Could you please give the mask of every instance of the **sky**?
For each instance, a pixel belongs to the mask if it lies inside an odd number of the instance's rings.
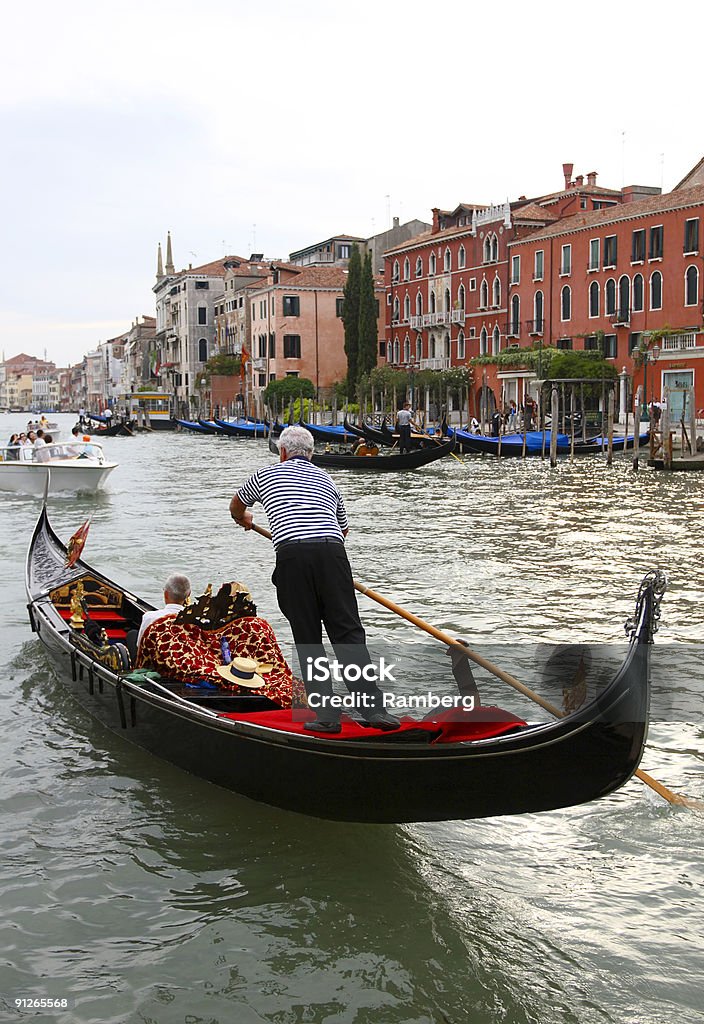
[[[4,53],[0,68],[0,232],[0,358],[26,352],[67,366],[153,310],[157,246],[171,230],[176,269],[255,251],[276,259],[337,233],[366,237],[389,227],[391,218],[430,220],[432,207],[453,208],[460,202],[492,203],[556,191],[563,185],[562,163],[573,162],[575,175],[597,170],[602,186],[655,185],[668,192],[704,155],[704,141],[686,115],[700,96],[699,65],[688,43],[704,28],[704,9],[690,0],[578,3],[446,0],[439,5],[413,0],[270,0],[265,4],[239,0],[100,0],[36,0],[30,5],[5,5],[3,16]]]

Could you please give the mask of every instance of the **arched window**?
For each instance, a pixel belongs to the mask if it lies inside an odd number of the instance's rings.
[[[615,280],[610,278],[606,281],[605,290],[605,314],[608,316],[615,314],[616,310],[616,285]]]
[[[633,283],[633,311],[643,311],[644,307],[644,283],[643,276],[639,273],[634,276]]]
[[[407,293],[404,299],[404,320],[408,320],[410,317],[411,305],[410,301],[410,297]]]
[[[444,296],[444,312],[449,312],[451,309],[451,300],[450,293],[449,289],[445,289]]]
[[[444,354],[445,358],[449,360],[451,357],[451,348],[450,335],[446,332],[444,339]]]
[[[630,280],[627,275],[623,275],[619,280],[618,291],[618,318],[620,323],[628,323],[630,320]]]
[[[431,253],[429,259],[429,275],[433,276],[436,272],[436,258],[435,253]]]
[[[480,308],[485,309],[488,307],[488,284],[486,280],[483,280],[480,287]]]
[[[416,277],[422,276],[423,272],[423,264],[422,257],[418,256],[416,260],[415,273]]]
[[[487,235],[484,240],[483,245],[483,262],[489,263],[491,259],[491,244],[490,237],[491,236]]]
[[[410,279],[410,262],[407,256],[404,260],[403,269],[403,276],[406,281]]]
[[[565,285],[561,291],[561,319],[563,322],[571,320],[571,290],[569,286]]]
[[[697,267],[692,265],[688,267],[685,276],[685,306],[696,306],[698,303],[698,291],[699,273]]]
[[[415,349],[415,359],[417,363],[420,363],[422,356],[422,339],[420,335],[417,335]]]
[[[450,271],[452,263],[451,256],[451,252],[449,248],[446,248],[444,255],[444,268],[445,272]]]
[[[511,333],[514,337],[519,335],[520,317],[520,299],[518,295],[513,295],[511,301]]]
[[[459,360],[463,360],[465,357],[465,336],[464,331],[460,330],[457,341],[457,356]]]
[[[399,279],[400,271],[398,260],[394,260],[392,271],[392,283],[398,283]]]
[[[395,338],[393,348],[393,362],[397,364],[399,361],[399,355],[400,351],[399,346],[399,342],[398,338]]]
[[[434,290],[431,289],[429,295],[429,311],[432,315],[436,312],[436,299]]]
[[[400,301],[398,297],[399,296],[395,296],[393,302],[393,307],[392,320],[396,322],[400,319]]]
[[[651,276],[650,283],[650,306],[651,310],[662,309],[662,273],[656,270]]]
[[[403,359],[404,363],[408,363],[410,360],[410,340],[408,334],[405,337],[403,345]]]
[[[534,329],[536,333],[543,334],[543,321],[544,299],[543,292],[539,290],[535,293],[534,302]]]
[[[199,341],[199,361],[205,363],[208,359],[208,344],[207,339],[201,338]]]
[[[480,355],[486,355],[488,348],[488,336],[486,328],[482,327],[480,334]]]
[[[600,296],[600,288],[597,281],[592,281],[589,288],[589,316],[593,318],[599,316]]]
[[[500,280],[497,275],[494,279],[492,289],[492,302],[494,307],[500,307],[501,303],[501,285]]]
[[[429,342],[429,358],[434,359],[436,355],[436,344],[435,337],[432,333]]]
[[[492,262],[498,262],[498,237],[494,234],[491,240],[491,258]]]
[[[416,312],[416,316],[422,316],[423,312],[423,302],[421,293],[419,291],[416,296],[416,301],[415,306]]]
[[[459,249],[458,256],[458,267],[461,269],[466,266],[466,252],[465,248],[462,244]]]
[[[464,287],[461,283],[458,290],[458,307],[461,311],[465,311],[465,291]]]
[[[494,327],[492,338],[492,355],[498,355],[500,351],[500,331],[498,325]]]

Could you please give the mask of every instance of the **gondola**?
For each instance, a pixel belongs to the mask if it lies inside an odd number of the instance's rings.
[[[461,430],[455,430],[454,435],[457,439],[459,449],[466,453],[498,455],[509,457],[519,457],[523,455],[524,437],[522,433],[505,434],[501,438],[500,452],[498,437],[474,434]],[[527,456],[542,455],[543,449],[548,456],[550,451],[551,432],[546,429],[544,445],[542,431],[528,431],[525,436],[525,451]],[[596,454],[602,451],[602,438],[598,436],[585,442],[575,440],[574,453],[578,455]],[[569,455],[571,451],[571,440],[569,435],[560,433],[557,437],[557,455]],[[632,434],[627,438],[613,438],[613,452],[623,451],[627,447],[632,450],[635,438]],[[638,436],[638,445],[642,446],[647,443],[649,435],[644,433]]]
[[[78,424],[80,430],[95,438],[110,436],[134,436],[133,432],[129,424],[121,422],[117,422],[108,427],[100,428],[93,428],[89,426]]]
[[[151,607],[80,559],[67,568],[67,549],[53,531],[44,506],[27,553],[26,580],[29,619],[54,666],[82,706],[119,735],[158,756],[194,774],[253,799],[285,809],[334,820],[387,823],[463,819],[549,810],[593,800],[616,790],[630,778],[640,762],[647,733],[650,648],[665,582],[658,571],[649,573],[641,584],[635,614],[627,627],[631,638],[622,665],[596,696],[573,713],[544,724],[530,725],[508,714],[465,725],[447,736],[435,721],[408,719],[400,731],[377,734],[349,721],[338,736],[316,736],[305,732],[288,711],[271,710],[265,698],[206,694],[161,680],[131,679],[126,651],[118,639]],[[71,626],[65,599],[80,580],[101,607],[101,621],[113,643],[97,648]]]
[[[206,426],[199,422],[191,421],[177,418],[175,421],[180,428],[188,430],[194,433],[206,435],[218,435],[218,430],[213,426]]]
[[[368,471],[397,471],[415,469],[436,461],[452,453],[457,442],[452,437],[444,444],[437,443],[426,449],[420,449],[402,454],[381,455],[377,454],[356,455],[349,451],[313,453],[311,461],[322,468],[335,468]],[[276,443],[270,438],[269,447],[272,454],[279,455],[279,449]]]
[[[269,433],[269,426],[260,421],[256,422],[242,421],[235,423],[223,420],[216,417],[214,423],[221,432],[231,436],[254,438],[260,438],[267,437]]]
[[[445,439],[453,433],[449,430],[446,420],[444,418],[437,434],[433,435],[412,431],[410,438],[410,443],[412,448],[424,448],[438,443],[440,439]],[[384,419],[379,430],[382,441],[380,441],[387,446],[391,448],[399,444],[400,436],[398,432],[392,432]]]
[[[316,441],[327,443],[348,443],[354,441],[358,435],[350,433],[342,426],[312,424],[300,421],[300,425],[309,431]]]

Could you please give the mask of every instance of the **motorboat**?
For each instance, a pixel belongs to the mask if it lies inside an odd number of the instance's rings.
[[[110,473],[117,467],[117,463],[108,461],[100,444],[95,442],[73,441],[69,444],[51,443],[37,449],[32,446],[8,446],[0,449],[0,491],[43,495],[48,482],[49,493],[72,491],[95,491],[103,487]]]

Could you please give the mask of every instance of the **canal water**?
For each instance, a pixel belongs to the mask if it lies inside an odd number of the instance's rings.
[[[1,707],[0,1018],[82,1022],[343,1024],[695,1024],[704,1014],[702,913],[704,814],[670,806],[635,779],[613,797],[551,813],[451,823],[390,826],[336,824],[281,812],[215,788],[133,747],[92,720],[63,689],[29,628],[24,605],[24,557],[40,502],[25,495],[0,494]],[[701,531],[704,474],[634,473],[623,456],[610,469],[598,458],[562,464],[554,472],[541,460],[447,459],[415,473],[373,477],[336,472],[353,523],[348,546],[355,577],[443,629],[506,655],[502,666],[515,672],[514,659],[532,645],[579,640],[620,643],[643,573],[656,565],[670,575],[655,651],[660,690],[642,767],[673,790],[704,799],[701,697],[704,690],[704,576]],[[288,635],[271,587],[272,551],[267,541],[234,527],[227,508],[234,489],[252,470],[271,461],[265,443],[158,433],[104,441],[106,454],[120,463],[103,494],[51,498],[51,522],[64,540],[92,514],[85,558],[108,575],[158,604],[163,579],[174,569],[188,573],[196,591],[233,579],[245,580],[282,639]],[[414,628],[361,598],[361,612],[371,639],[400,644],[416,643]],[[15,998],[66,999],[70,1010],[18,1010]],[[503,706],[529,717],[536,711],[507,689]],[[3,416],[0,433],[20,429],[23,417]],[[67,433],[73,418],[57,417]]]

